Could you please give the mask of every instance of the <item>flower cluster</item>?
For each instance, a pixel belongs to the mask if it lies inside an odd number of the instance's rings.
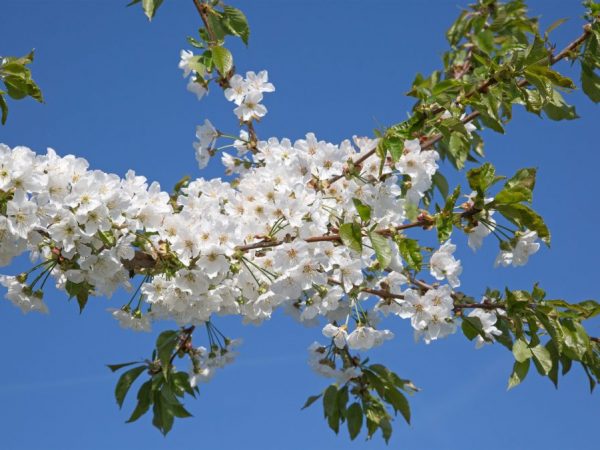
[[[340,367],[336,363],[337,357],[330,347],[329,349],[316,342],[315,342],[308,347],[309,356],[308,361],[309,365],[314,371],[322,376],[335,379],[338,384],[342,385],[352,379],[360,376],[362,372],[360,368],[353,364],[349,364],[348,361]]]
[[[234,350],[241,344],[241,340],[236,339],[232,340],[228,340],[224,347],[215,346],[209,350],[202,346],[195,348],[190,352],[192,363],[192,367],[190,371],[190,385],[194,387],[201,383],[208,382],[215,374],[217,369],[222,368],[231,363],[235,360],[237,354]]]
[[[460,287],[461,263],[455,257],[456,246],[449,240],[431,254],[428,266],[432,278],[449,283],[425,288],[414,283],[414,273],[407,269],[393,236],[410,222],[407,211],[419,205],[437,170],[438,152],[422,149],[418,139],[405,141],[405,149],[396,162],[365,157],[358,176],[338,177],[346,172],[348,161],[356,161],[374,152],[379,140],[359,137],[336,144],[320,141],[311,133],[296,141],[272,138],[252,141],[245,130],[237,137],[220,133],[208,119],[197,128],[196,157],[201,168],[206,165],[219,139],[230,138],[238,156],[222,155],[228,174],[238,174],[232,181],[199,178],[182,184],[174,196],[130,170],[124,178],[88,168],[86,160],[69,155],[61,158],[51,149],[39,156],[27,148],[0,146],[0,265],[7,265],[18,255],[28,250],[40,273],[33,279],[33,270],[17,277],[2,276],[0,283],[8,288],[7,297],[24,311],[46,311],[42,289],[49,277],[84,307],[89,295],[112,295],[119,287],[131,291],[136,274],[142,277],[129,303],[111,312],[123,327],[149,331],[152,320],[173,320],[183,326],[209,323],[213,315],[239,315],[246,323],[262,323],[279,307],[306,325],[318,324],[321,316],[327,323],[322,333],[333,341],[330,348],[366,350],[394,337],[391,331],[377,328],[380,316],[392,314],[409,320],[417,335],[428,343],[454,332],[453,289]],[[266,109],[260,104],[263,93],[275,91],[266,71],[231,76],[224,96],[236,104],[235,113],[245,125],[264,116]],[[361,215],[360,242],[364,233],[379,235],[378,244],[390,248],[389,262],[383,267],[373,245],[346,246],[339,230],[345,224],[358,223],[357,205],[368,209],[368,217]],[[230,361],[233,354],[228,345],[217,352],[200,348],[194,353],[194,383],[210,378],[216,368]],[[512,249],[503,251],[498,263],[520,265],[539,248],[534,231],[518,237]],[[357,375],[354,367],[339,369],[323,363],[322,346],[311,347],[311,364],[322,373],[341,380]],[[476,227],[469,232],[469,245],[476,248],[494,228],[490,217],[485,228]],[[489,338],[498,334],[493,313],[477,313]],[[182,52],[181,66],[186,77],[194,73],[194,54]],[[372,300],[374,293],[382,298],[376,305]],[[130,306],[137,296],[137,307]]]
[[[538,251],[540,247],[537,232],[528,230],[523,233],[518,233],[515,240],[516,240],[510,248],[500,252],[495,262],[495,266],[501,265],[505,267],[510,265],[517,266],[522,266],[527,263],[530,256]]]

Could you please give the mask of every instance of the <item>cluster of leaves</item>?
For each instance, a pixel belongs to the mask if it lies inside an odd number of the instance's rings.
[[[496,175],[494,166],[490,163],[486,163],[479,167],[468,171],[467,178],[470,186],[477,194],[470,209],[465,213],[461,214],[462,219],[467,218],[471,225],[476,225],[478,219],[489,217],[491,211],[498,211],[509,221],[523,231],[527,230],[536,231],[539,237],[548,245],[550,244],[550,233],[542,217],[532,209],[530,205],[532,201],[536,178],[536,168],[525,168],[518,170],[514,176],[507,180],[502,188],[494,197],[492,201],[486,202],[487,194],[490,188],[505,177]],[[513,247],[514,242],[504,241],[500,248],[507,249]]]
[[[233,57],[231,53],[224,45],[226,36],[238,37],[248,46],[250,31],[247,19],[242,11],[234,7],[225,5],[219,0],[205,1],[193,0],[204,24],[198,31],[199,39],[192,37],[188,37],[188,43],[196,48],[204,50],[202,54],[193,57],[189,67],[196,72],[195,82],[200,84],[206,88],[210,80],[206,77],[217,71],[218,81],[222,86],[226,86],[234,72]],[[134,0],[128,6],[141,3],[145,13],[150,21],[153,17],[164,0]]]
[[[564,375],[570,370],[573,362],[579,362],[588,377],[591,391],[600,380],[600,345],[598,340],[589,337],[582,322],[600,314],[600,304],[592,300],[575,303],[570,303],[563,300],[554,300],[546,299],[546,292],[536,284],[531,291],[505,289],[504,296],[498,291],[486,291],[487,306],[504,312],[499,314],[496,326],[503,333],[495,339],[513,353],[515,361],[507,386],[511,388],[521,383],[528,373],[532,361],[540,375],[547,377],[558,387],[559,364]],[[468,339],[472,340],[478,335],[488,340],[477,317],[462,317],[462,331]],[[461,302],[467,298],[460,297]]]
[[[584,44],[584,48],[580,59],[581,65],[581,85],[584,92],[591,100],[597,103],[600,102],[600,76],[596,71],[600,70],[600,3],[590,1],[585,3],[588,9],[587,19],[592,23],[589,29],[590,35]]]
[[[375,364],[367,365],[368,359],[360,364],[362,374],[341,386],[334,384],[327,387],[322,393],[309,397],[302,409],[306,408],[322,397],[323,411],[329,426],[335,433],[339,433],[341,423],[346,423],[350,438],[354,440],[360,433],[362,428],[366,424],[367,438],[371,438],[379,429],[387,444],[392,434],[392,421],[399,412],[406,422],[410,424],[411,413],[408,401],[404,393],[411,395],[418,390],[411,381],[401,378],[381,364]],[[351,396],[354,400],[349,404]]]
[[[409,120],[391,127],[382,134],[381,156],[389,155],[396,161],[401,155],[404,140],[419,137],[423,139],[436,137],[439,142],[436,148],[442,157],[449,159],[456,168],[462,169],[467,161],[475,161],[483,155],[483,143],[477,131],[467,130],[464,123],[471,122],[480,129],[484,127],[503,134],[506,123],[512,118],[513,104],[522,105],[529,111],[539,115],[543,112],[552,120],[566,120],[578,118],[574,108],[566,103],[561,92],[568,92],[575,88],[573,81],[550,67],[559,60],[552,52],[554,47],[549,38],[549,33],[564,21],[559,21],[549,27],[543,35],[539,32],[537,18],[528,18],[523,0],[514,0],[503,4],[492,0],[480,0],[462,13],[446,34],[452,49],[443,55],[444,70],[433,72],[428,78],[418,73],[408,94],[418,99]],[[581,58],[584,90],[592,100],[598,102],[600,79],[594,72],[600,65],[598,48],[600,24],[595,21],[588,25],[590,36],[586,41],[584,51],[579,53],[580,42],[568,53],[560,57]],[[445,183],[440,179],[434,181],[436,187],[443,189]],[[596,20],[597,11],[588,13],[589,21]],[[598,8],[589,3],[590,11]]]
[[[199,389],[190,385],[188,372],[178,372],[172,363],[175,356],[185,356],[187,344],[191,342],[190,338],[193,328],[178,331],[168,330],[163,332],[158,336],[151,360],[131,362],[107,366],[114,372],[125,367],[136,366],[123,373],[116,384],[115,395],[117,403],[121,408],[129,390],[141,374],[145,372],[149,375],[149,379],[140,386],[137,395],[137,404],[127,423],[134,422],[149,411],[152,405],[153,419],[152,424],[166,435],[171,429],[175,418],[185,418],[193,416],[184,407],[180,400],[187,394],[195,397]]]
[[[41,90],[31,76],[31,71],[27,66],[33,62],[34,54],[33,50],[28,54],[21,57],[4,57],[0,56],[0,80],[4,85],[4,89],[0,89],[0,100],[1,122],[4,126],[6,122],[8,114],[8,106],[5,96],[8,95],[11,99],[19,100],[29,96],[39,102],[43,102],[43,98]]]

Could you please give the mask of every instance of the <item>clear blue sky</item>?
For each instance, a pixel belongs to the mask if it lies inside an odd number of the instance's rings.
[[[5,301],[0,301],[0,355],[3,361],[0,376],[0,447],[4,450],[72,450],[206,448],[289,450],[345,448],[462,449],[598,449],[599,392],[590,396],[584,374],[576,367],[556,391],[549,381],[532,373],[523,386],[505,392],[513,357],[500,345],[477,351],[459,334],[428,346],[414,343],[408,322],[390,323],[398,338],[372,353],[372,360],[380,360],[424,389],[412,399],[413,425],[409,428],[398,420],[389,448],[379,437],[367,443],[362,436],[350,444],[344,433],[337,438],[325,425],[320,407],[299,411],[306,397],[322,390],[328,381],[311,372],[306,363],[306,347],[321,336],[320,328],[304,328],[281,314],[261,327],[243,327],[234,319],[216,321],[228,335],[245,339],[237,363],[220,372],[188,406],[195,418],[178,421],[166,440],[151,426],[149,415],[130,425],[124,424],[133,406],[132,397],[119,412],[112,395],[116,377],[102,365],[146,357],[156,336],[123,331],[104,309],[126,303],[126,294],[92,300],[83,315],[63,295],[53,292],[48,299],[51,315],[25,315]],[[50,145],[61,154],[73,153],[88,159],[92,167],[123,175],[129,167],[170,189],[183,174],[198,176],[192,146],[195,126],[208,118],[221,129],[235,129],[235,117],[220,91],[214,90],[200,103],[186,89],[178,65],[180,51],[200,24],[191,0],[167,0],[151,25],[138,8],[124,8],[125,0],[0,0],[0,54],[22,54],[36,47],[33,70],[47,101],[43,106],[31,101],[11,102],[8,124],[0,129],[0,143],[28,146],[41,153]],[[298,138],[313,130],[319,138],[337,142],[354,134],[370,135],[374,128],[404,119],[412,101],[403,95],[417,71],[426,73],[439,66],[445,46],[444,32],[467,1],[399,1],[231,0],[246,12],[251,26],[250,48],[233,45],[237,67],[243,71],[267,69],[278,91],[265,99],[270,112],[258,129],[259,135]],[[487,153],[500,172],[508,175],[523,166],[538,166],[539,175],[534,206],[545,216],[553,234],[553,249],[540,251],[523,269],[492,269],[497,247],[491,238],[475,256],[463,245],[464,289],[479,296],[486,286],[528,288],[539,280],[551,297],[578,300],[598,297],[598,166],[600,162],[597,140],[599,109],[577,92],[570,97],[582,118],[573,122],[552,123],[517,111],[505,137],[486,131]],[[577,0],[530,1],[530,5],[546,26],[562,16],[572,18],[554,34],[559,47],[580,33],[582,8]],[[219,164],[211,164],[203,176],[219,176]],[[591,334],[600,335],[597,321],[589,326]],[[17,273],[21,265],[3,271]]]

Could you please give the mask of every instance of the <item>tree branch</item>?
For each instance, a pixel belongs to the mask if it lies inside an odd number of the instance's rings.
[[[591,25],[587,23],[584,27],[584,32],[577,38],[569,44],[555,56],[550,56],[550,65],[553,65],[565,58],[569,57],[573,51],[577,49],[589,36],[591,32]],[[471,93],[467,94],[464,98],[468,98],[477,93],[483,93],[487,92],[488,88],[498,82],[492,76]],[[443,134],[437,134],[424,141],[421,145],[421,149],[426,149],[432,146],[443,138]],[[355,166],[360,165],[376,153],[376,148],[366,153],[351,164]],[[462,122],[466,124],[470,122],[480,115],[479,111],[474,111],[463,118]],[[332,177],[326,182],[330,185],[343,178],[346,174],[344,173]],[[524,79],[518,82],[519,87],[523,87],[529,84],[527,80]],[[442,112],[444,108],[438,108],[432,112],[435,114]]]

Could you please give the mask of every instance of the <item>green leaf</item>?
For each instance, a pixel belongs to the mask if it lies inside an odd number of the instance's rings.
[[[137,398],[138,402],[132,414],[126,423],[132,423],[138,419],[148,411],[151,404],[153,400],[152,389],[152,380],[148,380],[142,385],[138,391]]]
[[[85,281],[81,283],[74,283],[70,281],[67,281],[65,287],[70,299],[74,297],[76,298],[80,309],[81,314],[87,303],[92,286]]]
[[[575,107],[567,104],[564,100],[561,94],[556,90],[554,90],[552,98],[543,108],[544,111],[549,118],[556,121],[561,120],[571,120],[579,118],[576,112]]]
[[[456,131],[451,133],[448,145],[448,151],[453,160],[454,163],[458,169],[462,169],[468,157],[470,149],[470,144],[466,136],[460,132]]]
[[[391,405],[396,413],[399,411],[402,415],[407,423],[410,424],[411,415],[410,411],[410,407],[408,402],[405,396],[398,390],[392,387],[388,387],[384,395],[385,400]]]
[[[505,204],[509,204],[532,201],[532,190],[534,189],[536,178],[536,168],[525,168],[519,170],[515,175],[508,180],[502,190],[496,195],[492,205]]]
[[[452,88],[454,88],[461,85],[461,84],[458,80],[451,78],[453,79],[447,79],[439,82],[434,86],[432,90],[432,94],[433,96],[437,96],[440,94],[449,90],[455,90]]]
[[[581,78],[581,84],[583,92],[590,98],[593,102],[598,103],[600,102],[600,76],[595,73],[593,69],[582,65]]]
[[[382,141],[381,146],[384,151],[384,157],[386,152],[389,152],[392,158],[393,162],[397,162],[403,154],[404,148],[404,140],[398,137],[393,136],[391,137],[385,137]]]
[[[418,241],[412,239],[406,238],[402,238],[398,243],[399,252],[410,268],[419,272],[421,271],[423,258]]]
[[[561,322],[563,334],[563,342],[564,346],[563,353],[571,359],[581,360],[590,349],[590,344],[589,337],[581,324],[570,319],[563,319]]]
[[[517,339],[513,345],[512,351],[516,361],[522,363],[526,361],[532,357],[532,350],[528,346],[527,342],[522,339]]]
[[[386,418],[384,418],[380,420],[379,426],[382,432],[382,435],[386,444],[388,444],[392,434],[392,427],[390,421]]]
[[[12,98],[18,100],[23,98],[27,96],[29,90],[27,81],[18,76],[9,75],[3,78],[4,83],[6,87],[8,95]]]
[[[494,35],[492,31],[488,29],[486,29],[473,36],[474,43],[485,53],[490,56],[494,49]]]
[[[315,395],[308,397],[308,398],[305,403],[302,407],[301,410],[303,410],[307,408],[312,405],[315,401],[319,399],[323,394],[321,393],[322,394]]]
[[[154,394],[153,419],[153,425],[156,427],[165,435],[171,430],[174,421],[174,417],[170,410],[166,406],[160,391],[155,391]]]
[[[516,361],[514,364],[512,373],[509,379],[508,390],[518,385],[526,378],[529,368],[530,364],[530,360],[528,359],[523,362]]]
[[[215,66],[218,70],[222,76],[226,76],[233,67],[233,58],[229,50],[221,46],[213,46],[212,49],[212,55]]]
[[[371,216],[371,208],[370,206],[365,204],[360,200],[356,198],[353,198],[353,202],[356,209],[360,217],[364,222],[368,222],[370,220]]]
[[[589,369],[587,365],[583,363],[580,363],[588,379],[589,383],[590,391],[590,395],[594,391],[596,384],[596,382],[590,373]]]
[[[486,163],[479,167],[472,169],[467,172],[467,179],[470,187],[482,195],[493,185],[505,177],[495,175],[495,167],[490,163]]]
[[[561,18],[552,23],[546,30],[545,33],[546,36],[552,31],[557,28],[568,20],[568,18]]]
[[[169,368],[170,364],[170,360],[173,353],[178,342],[179,332],[172,330],[168,330],[161,333],[158,337],[156,342],[156,346],[158,357],[161,362],[161,365],[165,378],[168,373]]]
[[[248,45],[248,43],[250,32],[248,22],[246,17],[242,11],[236,8],[229,6],[224,6],[224,11],[223,13],[226,19],[225,23],[227,28],[230,33],[236,36],[239,36],[246,45]]]
[[[543,80],[547,80],[554,85],[564,88],[573,89],[576,87],[571,79],[560,74],[547,66],[539,65],[533,65],[528,67],[525,71],[526,77],[532,74],[536,75],[539,79]]]
[[[480,111],[479,119],[485,127],[502,134],[506,133],[505,132],[501,121],[492,116],[486,112],[486,108],[481,109],[474,105],[474,107],[479,113]]]
[[[548,375],[552,368],[553,364],[551,355],[547,348],[539,344],[532,348],[531,351],[533,355],[534,361],[536,365],[540,371],[543,375]]]
[[[515,175],[506,182],[505,187],[511,189],[517,187],[521,187],[527,189],[531,191],[534,189],[535,185],[537,169],[535,168],[524,168],[517,171]]]
[[[454,216],[453,211],[455,207],[457,199],[460,194],[460,186],[457,186],[451,195],[446,200],[445,206],[441,212],[436,215],[436,220],[435,225],[437,230],[438,240],[442,242],[446,241],[452,233],[454,221]]]
[[[432,177],[433,186],[435,186],[438,190],[443,198],[447,198],[449,191],[449,186],[447,181],[440,171],[437,171]]]
[[[349,399],[349,390],[347,385],[341,388],[338,392],[337,397],[337,404],[340,417],[342,419],[342,423],[345,420],[347,409],[346,407]]]
[[[363,414],[362,409],[359,403],[355,402],[348,408],[347,415],[347,422],[348,430],[351,440],[354,440],[359,434],[362,427],[363,419]]]
[[[6,122],[8,114],[8,106],[4,97],[4,91],[0,91],[0,100],[1,118],[1,122],[3,126]]]
[[[362,253],[362,233],[360,225],[353,223],[344,223],[339,228],[339,232],[340,238],[344,244],[351,249],[359,253]]]
[[[133,383],[147,368],[145,365],[142,365],[129,370],[122,374],[117,383],[115,390],[115,397],[120,408],[121,407],[128,391]]]
[[[534,41],[529,48],[525,60],[525,64],[529,66],[536,64],[540,64],[544,62],[549,63],[549,50],[545,47],[545,42],[540,36],[536,34]]]
[[[480,336],[484,336],[483,328],[482,327],[481,320],[477,317],[473,317],[463,316],[462,319],[461,328],[464,334],[468,339],[472,341],[475,337]]]
[[[131,362],[125,363],[111,365],[107,365],[108,368],[113,372],[114,372],[124,367],[139,363],[139,361],[135,361]]]
[[[336,385],[332,384],[326,388],[323,394],[323,406],[325,418],[336,414],[338,410],[337,400],[337,396],[338,390]]]
[[[368,234],[377,259],[380,265],[381,269],[387,268],[390,263],[392,256],[392,252],[389,239],[376,232],[369,232]]]
[[[539,237],[548,245],[550,244],[550,233],[541,216],[540,216],[527,205],[519,204],[511,204],[507,205],[499,205],[495,208],[509,220],[521,228],[526,228],[533,231],[536,231]]]
[[[196,39],[190,36],[188,36],[187,39],[188,43],[194,47],[197,48],[202,49],[205,47],[203,43],[200,42]]]
[[[212,31],[212,35],[211,37],[206,30],[201,29],[200,34],[204,39],[212,44],[222,43],[226,35],[231,34],[226,24],[226,20],[221,13],[213,9],[210,9],[207,18],[208,25]],[[202,31],[206,31],[206,32],[203,36]],[[214,37],[214,40],[211,38]]]
[[[20,64],[15,62],[9,62],[3,65],[0,65],[0,71],[6,74],[14,75],[20,77],[24,79],[28,79],[30,75],[30,71],[24,64]]]
[[[382,398],[385,394],[387,380],[383,377],[373,371],[369,370],[365,370],[362,372],[366,375],[370,385],[373,387]]]
[[[152,20],[156,12],[163,2],[163,0],[142,0],[142,6],[146,16],[147,16],[150,21]],[[129,5],[134,4],[138,2],[133,2]]]
[[[168,411],[169,414],[175,417],[182,418],[192,417],[191,413],[190,413],[184,408],[182,404],[177,398],[171,389],[169,385],[163,385],[161,391],[161,395],[164,401],[163,404],[164,408]]]

